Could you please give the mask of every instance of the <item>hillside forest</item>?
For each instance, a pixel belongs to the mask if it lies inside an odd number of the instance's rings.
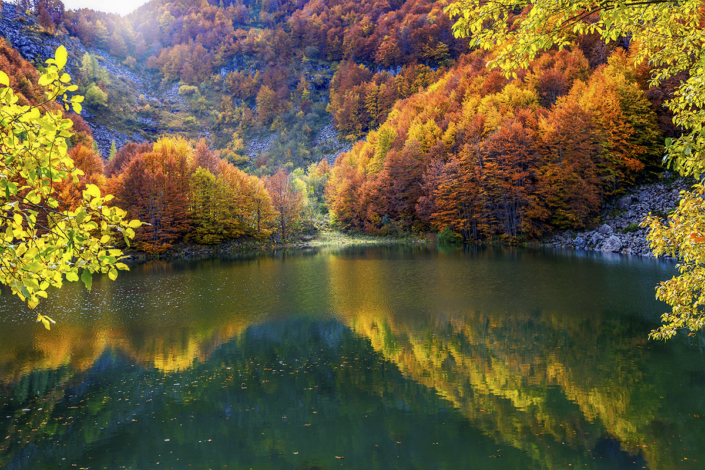
[[[632,65],[640,46],[626,38],[605,45],[596,35],[575,35],[569,47],[547,51],[512,79],[486,67],[494,51],[472,50],[467,39],[455,39],[444,0],[397,0],[349,2],[341,0],[153,0],[125,17],[85,9],[67,10],[60,0],[21,0],[3,5],[3,16],[29,39],[65,45],[69,51],[68,69],[85,98],[84,113],[65,113],[74,123],[70,154],[84,175],[60,189],[69,208],[89,183],[116,197],[112,202],[148,224],[137,230],[135,249],[159,255],[180,243],[217,244],[243,239],[282,239],[331,227],[355,233],[390,236],[431,232],[467,242],[498,240],[513,242],[540,238],[556,230],[579,230],[596,226],[603,202],[634,184],[659,178],[664,138],[679,135],[662,103],[673,95],[674,81],[649,89],[650,68]],[[8,39],[0,40],[0,65],[21,101],[35,105],[43,100],[37,81],[44,58],[24,56]],[[105,142],[105,130],[126,138]]]

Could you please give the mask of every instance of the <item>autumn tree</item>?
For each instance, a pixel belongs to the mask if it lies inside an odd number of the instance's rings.
[[[259,239],[263,239],[271,235],[276,227],[276,212],[273,206],[271,198],[264,180],[250,174],[248,181],[249,196],[247,200],[248,203],[247,208],[250,215],[251,225],[252,230],[251,232],[252,236]]]
[[[105,176],[109,178],[123,173],[134,159],[138,156],[152,151],[152,144],[148,143],[143,143],[139,144],[131,142],[121,147],[116,153],[114,158],[110,160],[105,167]]]
[[[256,100],[257,108],[257,119],[260,124],[266,125],[272,122],[279,109],[279,101],[274,91],[269,86],[263,85],[257,94]]]
[[[191,226],[189,211],[189,193],[191,178],[193,171],[193,146],[183,138],[163,137],[153,145],[152,151],[137,154],[124,171],[121,189],[117,195],[119,203],[135,216],[150,224],[137,233],[135,239],[137,249],[151,253],[162,253],[168,250],[188,232]]]
[[[192,227],[187,236],[188,240],[201,244],[219,244],[227,237],[227,225],[231,218],[228,210],[227,189],[223,183],[217,179],[215,175],[205,168],[197,168],[191,178],[189,194],[189,212],[192,223]]]
[[[82,199],[82,194],[86,189],[89,184],[97,186],[102,191],[106,185],[106,181],[104,173],[103,161],[92,149],[80,144],[69,150],[68,155],[73,161],[75,167],[84,173],[78,176],[77,181],[64,181],[57,185],[57,191],[60,196],[59,200],[61,201],[59,208],[62,210],[76,210]]]
[[[264,178],[265,185],[271,198],[273,208],[276,213],[277,222],[282,240],[286,240],[291,231],[293,225],[300,217],[302,206],[302,199],[301,195],[294,186],[291,176],[281,168],[274,176]]]

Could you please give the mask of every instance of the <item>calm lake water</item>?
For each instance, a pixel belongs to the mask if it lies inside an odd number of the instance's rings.
[[[654,300],[654,285],[674,274],[674,263],[589,253],[496,249],[442,251],[410,247],[374,247],[290,253],[250,258],[150,263],[134,266],[115,281],[95,279],[92,293],[70,283],[38,309],[58,321],[50,332],[34,323],[35,315],[4,292],[0,300],[0,469],[92,468],[207,469],[654,469],[705,468],[705,342],[702,335],[680,336],[665,344],[647,340],[665,307]]]

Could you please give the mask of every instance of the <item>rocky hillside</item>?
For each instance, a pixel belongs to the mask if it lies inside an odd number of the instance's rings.
[[[0,35],[27,60],[40,67],[47,58],[53,57],[54,51],[63,44],[69,52],[67,71],[75,80],[79,77],[82,59],[86,53],[96,57],[101,68],[107,72],[109,80],[103,87],[108,97],[107,105],[102,107],[85,106],[82,115],[93,131],[94,138],[103,158],[107,158],[112,142],[118,149],[130,142],[154,141],[162,134],[181,134],[191,138],[205,138],[213,143],[221,138],[212,133],[210,118],[218,112],[219,92],[203,89],[196,93],[200,100],[180,94],[180,83],[165,82],[139,64],[129,67],[103,49],[89,47],[59,28],[53,36],[43,32],[35,16],[21,11],[15,4],[1,3],[0,8]],[[339,139],[333,125],[325,125],[313,136],[310,147],[311,162],[326,158],[332,163],[340,152],[349,148],[349,144]],[[276,147],[281,147],[281,136],[276,131],[245,140],[244,156],[251,162]],[[86,90],[81,88],[80,93],[86,94]]]

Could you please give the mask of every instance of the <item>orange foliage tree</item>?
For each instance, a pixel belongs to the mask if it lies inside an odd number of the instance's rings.
[[[193,148],[189,142],[181,138],[164,137],[154,144],[152,151],[145,153],[138,153],[130,163],[122,176],[121,186],[116,195],[119,204],[126,208],[131,214],[149,224],[137,232],[135,239],[137,249],[150,253],[163,253],[172,247],[174,243],[180,241],[189,229],[191,223],[188,210],[190,181],[194,169],[193,160]]]

